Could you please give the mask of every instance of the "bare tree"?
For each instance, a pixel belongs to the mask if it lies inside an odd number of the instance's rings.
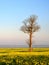
[[[39,30],[40,28],[39,24],[38,26],[36,22],[37,16],[33,15],[31,16],[27,19],[26,18],[23,22],[23,26],[21,26],[21,31],[23,31],[23,32],[28,34],[29,35],[29,39],[27,43],[28,43],[30,51],[32,51],[32,41],[33,33]]]

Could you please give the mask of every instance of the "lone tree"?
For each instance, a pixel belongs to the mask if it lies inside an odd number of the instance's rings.
[[[32,51],[32,41],[33,33],[39,30],[40,28],[39,24],[38,26],[36,22],[37,16],[33,15],[31,16],[27,19],[26,18],[23,22],[23,26],[21,26],[21,31],[23,31],[23,32],[28,34],[29,35],[29,39],[27,43],[28,43],[29,47],[29,51]]]

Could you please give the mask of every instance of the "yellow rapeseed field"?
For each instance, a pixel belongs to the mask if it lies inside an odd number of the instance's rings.
[[[33,47],[32,52],[28,52],[29,48],[0,48],[0,56],[5,55],[13,56],[18,55],[25,55],[23,56],[30,55],[47,55],[45,56],[49,55],[49,48],[34,48]]]

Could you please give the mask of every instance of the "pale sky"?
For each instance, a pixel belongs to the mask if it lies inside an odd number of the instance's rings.
[[[44,44],[49,45],[49,0],[0,0],[0,44],[4,44],[2,45],[7,44],[11,44],[9,45],[13,44],[20,45],[24,45],[22,44],[26,45],[25,39],[26,40],[27,39],[27,35],[25,34],[21,31],[20,30],[21,25],[23,25],[22,22],[23,20],[27,18],[31,15],[35,15],[34,14],[38,16],[37,21],[38,24],[40,25],[41,29],[37,32],[34,34],[33,43],[34,41],[33,45],[34,44],[38,45],[36,44],[43,45],[41,44],[46,45]]]

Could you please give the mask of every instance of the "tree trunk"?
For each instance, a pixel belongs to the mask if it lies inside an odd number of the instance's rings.
[[[30,32],[30,39],[29,50],[31,53],[32,49],[32,32]]]

